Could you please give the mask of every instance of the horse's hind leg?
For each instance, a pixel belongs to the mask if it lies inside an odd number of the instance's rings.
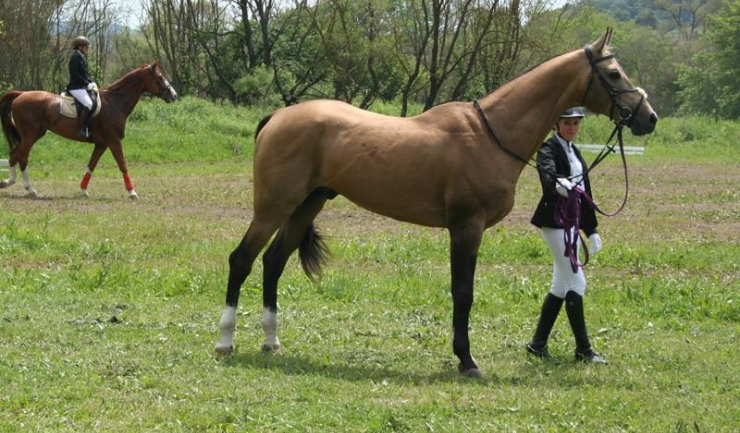
[[[38,197],[38,194],[36,190],[31,186],[27,166],[25,167],[27,168],[22,168],[22,172],[21,173],[24,187],[28,193],[28,196],[33,197]]]
[[[23,141],[19,147],[11,151],[8,163],[9,167],[9,177],[6,179],[0,182],[0,188],[6,188],[16,184],[17,175],[16,166],[19,165],[21,169],[21,173],[24,187],[31,197],[37,197],[39,193],[30,185],[30,178],[28,174],[28,156],[31,146],[24,146]]]
[[[17,176],[16,169],[15,165],[10,165],[9,163],[9,176],[8,178],[1,181],[0,182],[0,189],[4,188],[8,188],[16,183]]]
[[[266,338],[261,348],[265,352],[280,352],[280,344],[277,334],[278,323],[277,314],[277,287],[279,279],[291,254],[303,243],[307,236],[314,235],[313,221],[331,195],[327,196],[326,191],[317,189],[299,206],[285,225],[281,227],[272,243],[263,256],[263,308],[262,327]],[[305,269],[308,273],[310,269]]]
[[[20,151],[24,149],[24,147],[20,147],[19,152],[21,154],[18,160],[18,165],[20,166],[23,185],[27,192],[29,197],[38,197],[37,191],[31,186],[30,179],[28,172],[28,156],[30,148],[24,152]],[[15,178],[15,166],[13,166],[12,177]]]
[[[215,348],[216,353],[223,355],[229,355],[233,348],[233,340],[236,324],[236,312],[241,286],[251,272],[254,261],[259,253],[278,228],[280,223],[270,219],[260,220],[255,216],[240,244],[229,256],[229,274],[227,286],[226,305],[223,311],[219,325],[221,332],[221,337]]]

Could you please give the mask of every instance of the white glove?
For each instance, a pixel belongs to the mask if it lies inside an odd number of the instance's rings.
[[[568,192],[575,186],[566,178],[558,178],[556,182],[556,189],[557,193],[566,198],[568,197]]]
[[[87,90],[97,90],[97,84],[94,82],[88,83]]]
[[[589,252],[593,255],[597,254],[602,248],[602,241],[598,233],[592,233],[588,238],[590,245]]]

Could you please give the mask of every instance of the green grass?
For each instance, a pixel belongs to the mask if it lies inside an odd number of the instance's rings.
[[[517,204],[508,218],[485,234],[476,275],[476,298],[471,320],[472,351],[488,379],[481,383],[458,376],[450,342],[451,314],[447,233],[378,218],[337,197],[316,220],[334,254],[320,283],[310,283],[293,257],[280,285],[282,357],[261,354],[261,261],[242,289],[234,356],[221,361],[213,355],[228,270],[227,258],[247,228],[251,212],[251,158],[254,127],[265,112],[211,104],[187,98],[175,105],[143,100],[131,116],[124,147],[140,201],[130,203],[110,153],[103,157],[90,185],[91,199],[82,199],[76,193],[91,147],[47,135],[31,153],[31,178],[42,199],[27,199],[20,184],[0,192],[0,351],[0,431],[5,432],[259,432],[735,432],[740,415],[737,352],[740,317],[740,195],[739,124],[698,119],[663,119],[657,132],[647,138],[626,137],[629,145],[645,145],[645,156],[628,156],[631,192],[626,210],[617,217],[599,219],[604,248],[588,267],[587,320],[595,347],[611,360],[607,367],[571,363],[573,343],[564,315],[557,323],[550,346],[557,363],[530,361],[521,349],[531,336],[550,277],[549,255],[536,229],[527,223],[540,192],[535,172],[527,167],[517,187]],[[624,191],[619,157],[612,156],[593,175],[596,198],[608,211],[616,208]],[[583,124],[584,141],[603,142],[610,132],[608,122],[590,118]]]

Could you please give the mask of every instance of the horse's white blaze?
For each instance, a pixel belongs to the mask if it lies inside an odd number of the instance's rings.
[[[267,308],[264,308],[262,320],[262,326],[265,336],[264,346],[269,346],[272,348],[276,348],[280,345],[277,333],[278,322],[277,317],[277,313],[271,311]]]
[[[163,78],[165,85],[169,90],[171,96],[173,100],[176,99],[177,99],[177,93],[173,87],[172,87],[167,79],[163,77]]]
[[[226,306],[223,311],[219,325],[221,332],[221,338],[216,347],[216,352],[223,352],[230,351],[233,346],[233,339],[236,326],[236,307]]]

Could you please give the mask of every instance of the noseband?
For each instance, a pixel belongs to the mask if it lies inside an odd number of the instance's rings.
[[[590,46],[586,45],[584,49],[592,70],[590,79],[582,100],[581,105],[585,105],[585,100],[589,93],[594,76],[598,77],[603,87],[609,95],[612,104],[610,110],[610,119],[614,121],[618,126],[626,126],[630,127],[634,119],[634,115],[638,113],[645,99],[645,93],[638,88],[626,89],[618,89],[612,86],[597,67],[598,63],[614,58],[615,54],[611,54],[597,58],[594,57]],[[641,98],[633,112],[630,108],[622,105],[618,102],[617,98],[620,94],[637,92],[641,94]],[[617,109],[618,118],[614,118],[615,109]]]
[[[150,70],[155,80],[163,90],[161,94],[165,94],[168,90],[170,94],[174,94],[174,88],[169,82],[163,75],[158,75],[156,71],[156,66],[151,64]]]

